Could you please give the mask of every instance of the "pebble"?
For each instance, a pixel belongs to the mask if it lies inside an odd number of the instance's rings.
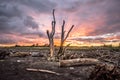
[[[70,70],[73,70],[74,68],[75,67],[70,67]]]

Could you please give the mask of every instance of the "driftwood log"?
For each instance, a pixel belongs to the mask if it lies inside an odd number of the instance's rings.
[[[64,60],[60,60],[59,62],[59,66],[62,67],[76,66],[90,65],[95,65],[99,63],[100,61],[98,59],[90,58],[77,58],[79,59],[74,59]]]

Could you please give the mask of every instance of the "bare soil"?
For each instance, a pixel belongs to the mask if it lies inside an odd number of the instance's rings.
[[[25,49],[17,48],[9,48],[15,51],[38,51],[44,56],[42,57],[34,57],[30,56],[22,57],[12,57],[10,56],[0,60],[0,80],[88,80],[88,79],[90,75],[93,71],[95,67],[95,65],[82,66],[64,67],[59,67],[57,62],[51,62],[47,60],[48,49],[42,49],[30,50],[32,49],[27,50],[25,47]],[[104,61],[106,60],[111,61],[111,64],[119,65],[120,55],[120,50],[119,48],[115,49],[101,48],[93,48],[91,49],[69,49],[66,51],[66,55],[69,55],[68,59],[71,58],[87,57],[100,59],[102,62],[102,60]],[[47,70],[53,71],[60,74],[60,75],[53,74],[45,72],[27,71],[26,68],[42,69]],[[120,70],[119,71],[120,73]]]

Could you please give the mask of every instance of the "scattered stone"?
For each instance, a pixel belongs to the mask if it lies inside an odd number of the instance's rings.
[[[39,53],[41,52],[30,52],[31,56],[34,57],[44,57],[44,55],[42,54]]]
[[[73,70],[74,68],[75,67],[70,67],[70,70]]]

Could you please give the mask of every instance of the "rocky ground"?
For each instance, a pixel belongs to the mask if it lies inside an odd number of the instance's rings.
[[[30,48],[1,48],[0,51],[1,52],[4,50],[8,51],[12,50],[12,57],[11,54],[3,59],[0,60],[0,80],[88,80],[88,78],[89,78],[91,74],[94,74],[93,71],[95,71],[96,66],[95,65],[81,66],[63,67],[59,67],[59,66],[58,62],[51,62],[47,60],[47,56],[49,52],[48,53],[48,48],[41,48],[43,49],[35,48],[36,49]],[[100,48],[94,47],[96,48],[81,48],[83,49],[77,48],[69,48],[65,53],[66,56],[65,59],[84,58],[95,58],[107,63],[115,65],[120,66],[120,48],[114,48],[98,47]],[[13,56],[14,51],[15,53],[20,52],[25,52],[30,53],[30,55],[22,56]],[[44,70],[48,70],[54,72],[56,73],[51,73],[44,71],[31,71],[27,70],[28,68]],[[116,70],[118,72],[120,72],[120,68],[118,66]],[[97,78],[92,78],[95,80],[97,80]],[[38,57],[36,53],[40,54],[38,55]],[[119,80],[120,78],[118,79],[115,80]],[[93,80],[91,79],[89,79],[89,80]],[[93,75],[95,76],[97,75]],[[103,78],[102,80],[104,80]]]

